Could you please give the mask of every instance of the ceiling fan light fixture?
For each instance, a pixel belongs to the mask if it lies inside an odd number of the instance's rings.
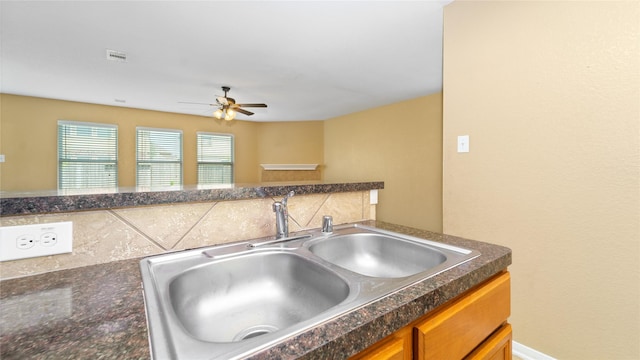
[[[236,114],[236,112],[231,109],[227,109],[225,113],[225,115],[224,119],[228,121],[233,120],[235,118]]]
[[[221,109],[217,109],[213,114],[214,117],[218,119],[221,119],[223,117],[223,113]]]

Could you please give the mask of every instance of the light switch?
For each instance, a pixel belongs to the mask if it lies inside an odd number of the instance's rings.
[[[460,153],[468,153],[469,151],[469,135],[462,135],[457,137],[457,152]]]

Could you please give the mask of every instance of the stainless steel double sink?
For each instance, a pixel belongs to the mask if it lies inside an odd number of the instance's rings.
[[[313,231],[279,240],[255,240],[219,246],[184,251],[145,258],[140,262],[149,330],[152,356],[156,359],[229,359],[243,358],[320,324],[370,303],[405,287],[435,275],[479,256],[478,252],[360,225],[336,227],[330,234]]]

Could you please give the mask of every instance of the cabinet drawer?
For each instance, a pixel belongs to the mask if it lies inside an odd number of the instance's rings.
[[[469,355],[464,360],[512,360],[512,329],[510,324],[505,324],[494,333]]]
[[[414,339],[415,355],[417,359],[462,359],[487,338],[506,321],[510,314],[510,274],[506,272],[495,277],[469,293],[456,300],[450,305],[445,307],[416,325],[414,329]]]

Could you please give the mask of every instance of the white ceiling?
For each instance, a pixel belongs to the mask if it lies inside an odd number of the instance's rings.
[[[214,111],[206,105],[179,104],[180,101],[212,103],[223,85],[231,86],[230,96],[240,103],[268,103],[267,109],[249,109],[256,113],[250,117],[239,114],[238,119],[257,121],[321,120],[439,92],[442,87],[442,7],[451,1],[189,1],[4,1],[0,2],[0,91],[5,93],[208,116]],[[106,48],[127,53],[127,62],[106,61]]]

